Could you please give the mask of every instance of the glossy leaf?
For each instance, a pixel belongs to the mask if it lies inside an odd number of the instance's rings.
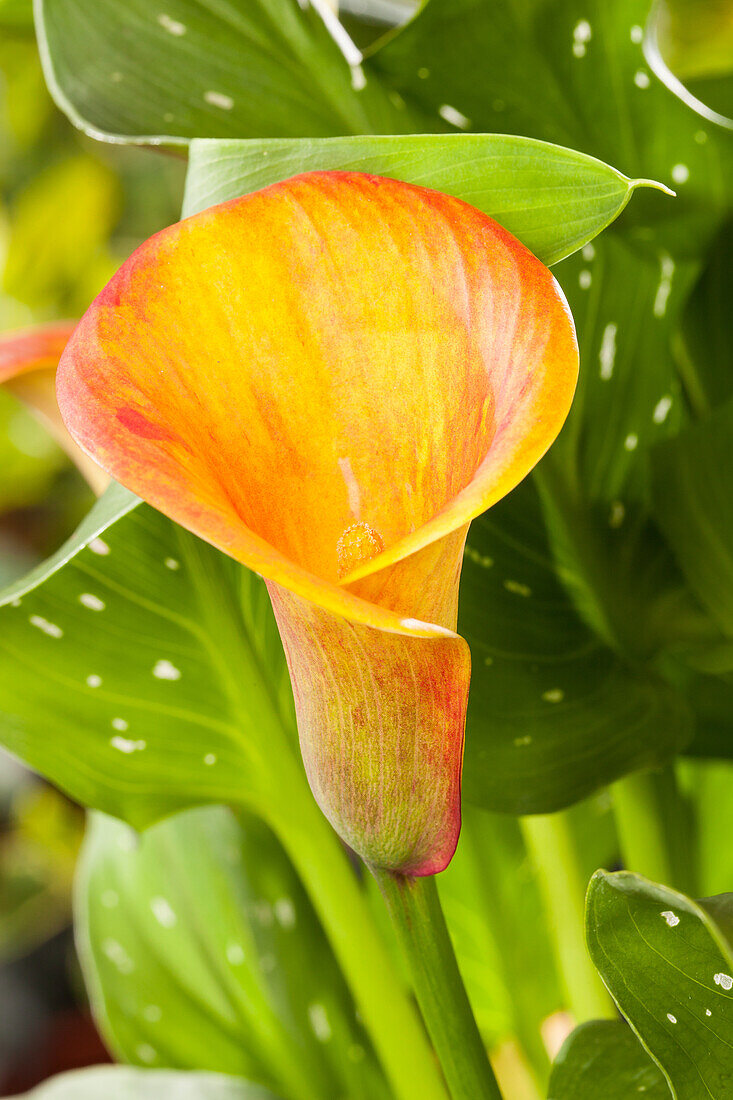
[[[451,135],[331,138],[319,140],[226,141],[196,140],[191,143],[184,209],[190,214],[296,174],[315,169],[353,170],[388,176],[455,195],[495,218],[546,264],[553,264],[591,239],[619,215],[637,186],[654,186],[646,181],[631,181],[607,165],[564,148],[511,135]]]
[[[587,903],[587,930],[589,950],[595,964],[625,1017],[665,1074],[674,1095],[681,1100],[726,1099],[733,1081],[733,956],[731,946],[720,927],[704,908],[706,902],[696,903],[674,891],[627,872],[609,874],[599,871],[590,884]],[[708,899],[712,909],[726,912],[730,905],[729,899]]]
[[[319,13],[329,5],[300,5],[289,0],[167,0],[162,12],[141,0],[100,0],[91,7],[83,0],[36,0],[36,23],[47,82],[57,102],[77,126],[98,139],[182,143],[193,137],[247,137],[321,135],[356,132],[399,132],[409,127],[405,111],[397,109],[376,81],[365,81],[358,50],[346,40],[338,44]]]
[[[0,674],[4,744],[85,805],[96,807],[141,827],[176,809],[199,803],[256,801],[258,783],[272,770],[257,765],[259,752],[249,730],[255,731],[271,752],[294,734],[289,715],[289,692],[280,645],[262,581],[148,508],[118,486],[111,488],[60,552],[3,596]],[[231,613],[241,607],[244,623]]]
[[[654,480],[654,510],[693,591],[728,639],[733,638],[733,488],[727,472],[730,462],[733,427],[733,402],[729,401],[714,413],[656,449],[653,460]],[[728,668],[733,668],[733,650]]]
[[[75,910],[77,941],[96,1017],[111,1047],[123,1061],[181,1069],[207,1069],[263,1081],[292,1100],[346,1094],[357,1100],[380,1097],[386,1087],[369,1052],[339,971],[310,904],[287,858],[268,828],[251,816],[244,816],[239,824],[227,810],[212,807],[178,815],[146,831],[139,841],[125,824],[99,816],[93,819],[77,877]]]
[[[634,769],[661,763],[685,745],[691,734],[689,714],[680,696],[651,670],[632,667],[598,637],[581,618],[569,592],[583,583],[567,566],[559,573],[547,536],[537,492],[531,481],[526,483],[471,526],[465,558],[459,624],[472,648],[473,668],[466,743],[465,794],[470,801],[513,813],[549,812],[578,800],[594,790],[602,777],[605,783]]]
[[[554,1063],[549,1087],[548,1100],[587,1100],[592,1096],[594,1100],[625,1100],[642,1093],[645,1100],[670,1100],[671,1093],[663,1074],[650,1058],[637,1038],[625,1023],[617,1021],[592,1021],[575,1029],[564,1044]]]
[[[160,1070],[143,1070],[126,1067],[105,1066],[68,1073],[50,1080],[25,1095],[32,1100],[98,1100],[103,1095],[106,1100],[160,1100],[161,1096],[168,1100],[280,1100],[275,1095],[262,1087],[222,1075],[202,1073],[176,1073]]]

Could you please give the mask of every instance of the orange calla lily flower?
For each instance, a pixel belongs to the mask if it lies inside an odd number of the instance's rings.
[[[469,521],[511,490],[537,462],[560,430],[573,396],[579,360],[571,316],[551,272],[492,219],[455,198],[397,181],[355,173],[316,172],[290,179],[196,215],[155,235],[127,261],[82,319],[59,364],[58,399],[66,424],[78,443],[115,478],[184,526],[257,572],[266,579],[289,664],[304,761],[314,795],[341,837],[370,864],[415,876],[438,872],[450,861],[460,829],[460,781],[470,661],[467,643],[455,633],[462,554]]]
[[[0,383],[32,409],[72,460],[95,492],[100,494],[109,483],[109,478],[74,442],[62,421],[57,402],[55,388],[56,369],[62,353],[74,329],[76,322],[63,321],[18,331],[0,334]]]

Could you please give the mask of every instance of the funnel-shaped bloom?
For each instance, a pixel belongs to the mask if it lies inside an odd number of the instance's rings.
[[[130,258],[87,312],[62,358],[58,382],[59,405],[73,437],[114,477],[180,523],[265,577],[279,625],[292,678],[304,762],[315,797],[341,836],[371,864],[416,875],[437,872],[451,859],[460,826],[460,778],[470,661],[467,645],[455,632],[459,575],[468,523],[522,480],[554,439],[568,411],[578,371],[572,318],[550,272],[492,219],[454,198],[399,182],[355,173],[325,172],[300,176],[206,211],[156,235]]]
[[[61,354],[75,327],[75,322],[63,321],[0,335],[0,383],[31,408],[75,464],[95,492],[102,493],[110,479],[74,442],[62,421],[57,402],[55,388],[56,371]]]

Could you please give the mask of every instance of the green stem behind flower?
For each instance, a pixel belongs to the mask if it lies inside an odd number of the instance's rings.
[[[575,844],[567,814],[562,812],[521,818],[521,828],[537,874],[561,978],[565,987],[568,1005],[578,1023],[595,1018],[606,1018],[615,1014],[611,1000],[589,956],[585,942],[585,901],[586,883],[579,865]]]
[[[386,902],[402,949],[409,966],[417,999],[443,1069],[453,1100],[501,1100],[501,1094],[473,1015],[458,967],[433,877],[411,877],[372,868]],[[417,1089],[413,1096],[422,1096]]]
[[[691,844],[693,828],[689,806],[679,790],[673,764],[657,772],[634,773],[615,783],[611,788],[614,815],[624,866],[629,870],[643,875],[653,881],[693,894],[695,890]]]
[[[269,820],[300,876],[322,923],[355,1001],[365,1028],[370,1037],[397,1100],[448,1100],[436,1061],[409,996],[398,977],[346,855],[335,834],[315,803],[301,771],[293,775],[294,758],[289,769],[283,761],[279,771],[280,789],[276,805],[272,805]],[[478,1100],[483,1094],[477,1093],[472,1100]]]

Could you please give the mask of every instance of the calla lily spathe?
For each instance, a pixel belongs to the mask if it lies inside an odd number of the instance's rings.
[[[455,198],[398,181],[355,173],[315,171],[218,206],[162,231],[136,250],[87,312],[63,355],[58,376],[59,405],[71,434],[96,462],[149,503],[266,578],[289,665],[304,761],[313,792],[339,834],[370,864],[409,874],[435,873],[450,861],[460,829],[460,779],[471,658],[465,641],[455,633],[462,554],[469,521],[505,495],[528,473],[554,439],[569,409],[577,377],[577,345],[567,305],[551,273],[494,220]]]
[[[72,460],[95,492],[100,494],[109,483],[109,478],[74,442],[62,421],[56,398],[55,379],[59,359],[75,327],[75,322],[61,321],[0,334],[0,383],[31,409]]]

